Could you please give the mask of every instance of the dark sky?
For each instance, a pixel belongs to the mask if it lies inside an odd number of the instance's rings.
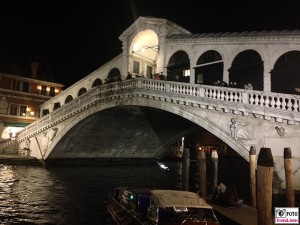
[[[267,30],[289,30],[300,29],[300,0],[285,0],[277,1],[254,0],[250,1],[246,0],[175,0],[171,1],[167,0],[73,0],[0,0],[0,72],[14,74],[30,75],[30,61],[38,61],[40,65],[39,72],[40,78],[64,84],[68,86],[79,80],[122,52],[121,43],[117,37],[140,16],[153,16],[170,20],[194,33],[258,31]]]

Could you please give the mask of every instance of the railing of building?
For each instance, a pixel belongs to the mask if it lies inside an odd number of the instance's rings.
[[[277,93],[231,88],[216,86],[212,86],[174,82],[168,81],[139,78],[98,86],[94,88],[82,95],[35,122],[29,125],[16,136],[17,141],[21,141],[47,129],[75,115],[96,104],[100,104],[105,101],[112,100],[117,98],[138,97],[153,98],[162,101],[168,101],[174,103],[183,104],[210,109],[221,109],[225,112],[231,111],[236,114],[242,112],[244,116],[251,112],[257,118],[260,116],[267,120],[273,117],[277,123],[286,120],[288,124],[294,124],[299,125],[300,121],[300,109],[299,104],[300,96]]]

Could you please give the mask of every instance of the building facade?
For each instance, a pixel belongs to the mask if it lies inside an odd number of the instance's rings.
[[[39,109],[40,105],[48,100],[52,97],[62,92],[63,85],[61,84],[45,81],[37,79],[0,73],[0,141],[13,138],[17,132],[24,128],[27,125],[35,121],[39,116]]]

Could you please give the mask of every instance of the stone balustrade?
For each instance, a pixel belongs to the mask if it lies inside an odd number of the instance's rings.
[[[73,116],[98,103],[130,95],[138,97],[158,97],[154,99],[176,102],[187,105],[200,106],[201,108],[214,109],[222,108],[226,113],[231,110],[236,114],[239,110],[245,115],[251,113],[258,117],[261,115],[265,119],[275,118],[276,123],[287,119],[288,124],[299,124],[300,120],[299,111],[299,96],[284,94],[240,89],[224,87],[193,84],[138,78],[99,86],[94,88],[68,103],[62,106],[54,111],[28,126],[24,130],[17,134],[16,141],[22,141],[38,132],[45,130],[72,116]]]

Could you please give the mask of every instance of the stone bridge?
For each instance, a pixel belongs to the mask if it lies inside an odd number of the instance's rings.
[[[281,178],[285,181],[283,155],[284,147],[290,147],[292,151],[295,180],[295,188],[300,190],[300,115],[299,88],[300,54],[300,31],[262,31],[207,34],[194,34],[182,27],[166,19],[146,17],[140,17],[119,36],[123,52],[42,105],[40,109],[40,119],[28,126],[16,136],[16,141],[20,150],[28,149],[31,155],[42,160],[77,158],[154,158],[162,156],[173,142],[198,129],[204,129],[215,135],[248,161],[249,147],[254,146],[258,151],[263,147],[271,147],[275,163],[275,169]],[[231,87],[212,86],[222,80]],[[166,80],[156,80],[151,78],[157,78],[158,73]],[[134,79],[125,79],[129,72]]]
[[[94,87],[87,92],[25,128],[16,138],[20,149],[30,149],[32,156],[45,160],[56,158],[150,158],[159,157],[168,145],[174,141],[174,137],[186,134],[197,125],[209,131],[227,144],[248,161],[250,147],[253,146],[258,150],[263,147],[271,147],[275,163],[275,169],[284,181],[284,170],[283,151],[285,147],[290,147],[292,151],[295,180],[297,188],[299,188],[300,173],[299,169],[300,163],[299,141],[300,131],[299,96],[292,95],[214,86],[185,84],[176,82],[137,78]],[[140,115],[141,108],[149,108],[162,110],[186,119],[193,123],[184,125],[182,129],[175,128],[174,133],[168,134],[150,134],[154,132],[145,122],[137,122],[136,118]],[[128,130],[125,125],[141,123],[139,127]],[[135,119],[126,118],[130,113]],[[111,140],[105,143],[103,136]],[[114,143],[123,141],[123,144],[118,145]],[[117,128],[119,135],[115,134]]]

